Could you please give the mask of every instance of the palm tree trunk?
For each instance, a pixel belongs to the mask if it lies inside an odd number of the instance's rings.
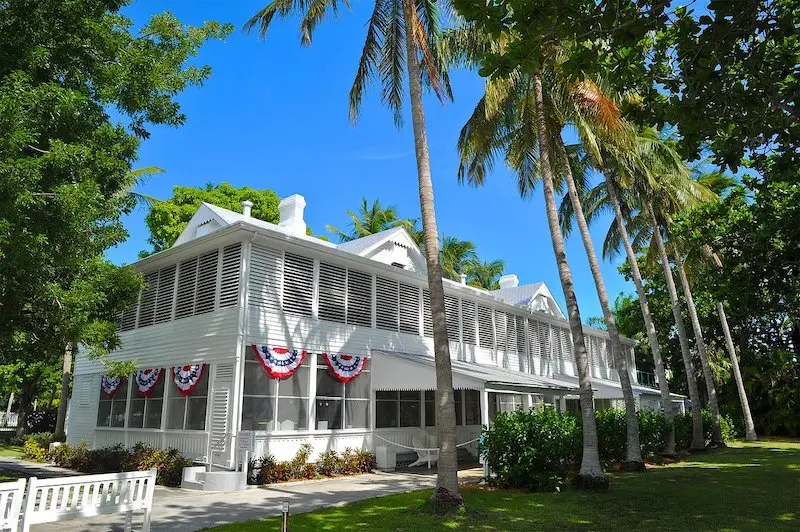
[[[747,395],[745,390],[739,365],[723,304],[721,301],[717,301],[717,307],[722,327],[726,345],[730,358],[735,381],[742,408],[745,426],[745,440],[754,441],[758,439],[755,429]]]
[[[623,216],[616,186],[604,171],[604,177],[609,198],[614,208],[616,224],[625,248],[628,262],[630,266],[634,282],[637,292],[650,347],[652,353],[662,401],[664,416],[668,423],[669,428],[666,437],[663,453],[668,456],[675,456],[676,452],[672,402],[664,364],[654,324],[643,285],[643,280],[633,248],[631,244]]]
[[[578,376],[580,395],[580,403],[583,425],[583,451],[578,480],[580,486],[594,489],[608,487],[608,477],[604,474],[599,458],[599,447],[593,403],[593,395],[589,368],[580,315],[570,269],[567,260],[562,233],[560,228],[554,192],[553,174],[550,159],[550,146],[549,133],[545,118],[544,99],[541,78],[537,73],[534,77],[535,90],[537,133],[539,144],[539,164],[541,172],[546,206],[547,219],[563,292],[565,297],[573,343],[575,362]]]
[[[696,451],[705,449],[705,441],[699,392],[685,327],[681,313],[681,308],[668,257],[658,223],[653,212],[651,205],[647,204],[646,208],[653,232],[653,237],[656,242],[666,282],[681,349],[687,380],[687,385],[692,406],[692,440],[690,449]]]
[[[434,339],[435,364],[437,388],[437,433],[439,450],[437,484],[430,500],[435,507],[457,506],[463,503],[458,487],[455,407],[451,364],[447,331],[441,266],[438,252],[427,252],[426,259]],[[425,244],[426,250],[438,250],[438,230],[435,216],[433,191],[423,103],[420,69],[413,29],[414,0],[402,0],[406,31],[406,56],[418,177],[418,185]]]
[[[680,254],[677,249],[673,247],[676,269],[680,278],[689,314],[696,340],[697,348],[703,371],[712,417],[712,444],[718,446],[725,446],[721,431],[719,407],[712,370],[708,360],[706,347],[690,286]]]
[[[629,369],[628,358],[625,354],[614,315],[611,309],[608,295],[587,222],[584,215],[582,206],[566,154],[562,139],[558,136],[555,141],[560,154],[564,159],[564,173],[573,210],[586,252],[608,333],[610,337],[612,350],[619,377],[626,409],[626,459],[622,467],[629,471],[644,471],[645,467],[641,454],[638,420],[636,412],[636,403],[631,384],[631,375]]]
[[[60,401],[58,407],[57,418],[55,430],[55,435],[62,435],[65,431],[65,424],[67,407],[69,399],[69,392],[71,380],[72,363],[73,355],[73,347],[72,343],[68,343],[65,349],[62,371],[62,378],[60,392]]]

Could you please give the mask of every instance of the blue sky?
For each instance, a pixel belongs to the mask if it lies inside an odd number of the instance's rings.
[[[370,1],[355,1],[352,12],[345,11],[319,28],[310,49],[299,46],[296,21],[275,21],[266,42],[241,31],[243,23],[267,1],[181,0],[139,1],[123,10],[138,28],[154,14],[168,9],[186,24],[199,24],[207,20],[233,23],[237,30],[224,42],[212,42],[201,49],[198,62],[212,66],[213,74],[204,87],[189,89],[178,98],[189,120],[182,128],[153,127],[151,138],[142,144],[138,166],[155,165],[167,170],[139,187],[141,192],[166,200],[174,185],[201,186],[210,182],[274,189],[281,198],[298,192],[307,198],[306,221],[317,234],[325,232],[325,225],[347,226],[346,209],[357,209],[362,196],[396,206],[401,217],[418,217],[419,213],[411,124],[399,131],[394,127],[391,113],[381,106],[377,85],[368,93],[358,125],[353,126],[348,119],[347,97],[363,42]],[[518,274],[521,283],[545,282],[564,307],[540,190],[531,200],[523,201],[517,195],[513,176],[499,164],[483,189],[473,189],[457,184],[456,137],[482,93],[482,81],[476,73],[461,71],[452,74],[455,101],[444,106],[431,96],[425,100],[437,215],[440,232],[474,242],[482,259],[502,258],[506,263],[506,272]],[[572,268],[583,319],[602,315],[582,244],[575,232],[568,240],[567,253]],[[147,248],[148,231],[144,223],[145,211],[141,209],[124,219],[130,239],[107,254],[116,263],[135,262],[138,252]],[[611,299],[621,292],[634,292],[617,271],[621,258],[602,266]],[[611,219],[603,216],[592,229],[598,250]]]

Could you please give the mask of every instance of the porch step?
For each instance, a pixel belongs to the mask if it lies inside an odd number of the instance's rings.
[[[208,491],[215,491],[224,492],[241,491],[247,489],[246,472],[223,470],[207,471],[205,466],[193,466],[184,468],[182,477],[181,488]]]

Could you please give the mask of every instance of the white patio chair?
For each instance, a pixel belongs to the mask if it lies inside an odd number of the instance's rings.
[[[438,463],[438,450],[425,450],[427,446],[424,439],[416,433],[412,437],[412,445],[417,455],[417,460],[409,465],[409,467],[413,467],[427,463],[430,470],[432,464]]]

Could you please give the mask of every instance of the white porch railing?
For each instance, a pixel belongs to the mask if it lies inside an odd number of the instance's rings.
[[[99,428],[95,430],[94,447],[105,447],[120,444],[126,447],[131,447],[140,442],[159,448],[175,448],[183,455],[192,460],[203,462],[207,462],[209,443],[209,433],[202,431],[167,431],[140,429],[107,429]]]
[[[4,412],[0,412],[0,427],[8,427],[10,428],[17,427],[18,423],[18,414],[13,412],[9,413]]]

